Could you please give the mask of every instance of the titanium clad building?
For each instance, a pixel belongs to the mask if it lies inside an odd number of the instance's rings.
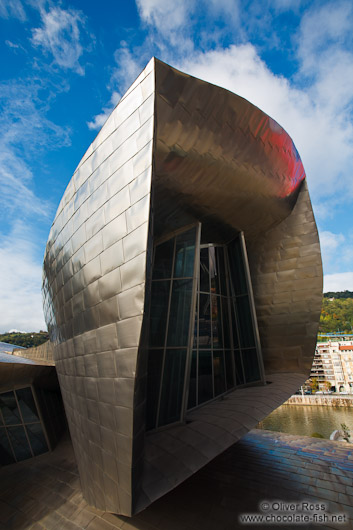
[[[314,354],[322,291],[322,269],[318,236],[301,160],[290,137],[275,121],[241,97],[176,70],[153,58],[118,104],[80,162],[62,198],[48,240],[44,264],[44,307],[65,407],[86,501],[101,509],[127,515],[138,512],[191,475],[233,443],[290,396],[308,376]]]

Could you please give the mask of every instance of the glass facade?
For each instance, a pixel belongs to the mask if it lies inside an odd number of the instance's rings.
[[[256,339],[256,322],[252,308],[246,266],[245,246],[241,234],[228,245],[198,245],[197,231],[196,227],[156,246],[152,279],[152,294],[151,298],[147,401],[147,429],[152,429],[181,420],[183,415],[183,403],[187,396],[186,409],[193,409],[229,391],[237,386],[261,381],[261,371],[259,361],[259,345]],[[197,257],[198,269],[194,274],[195,256]]]
[[[197,285],[197,298],[194,327],[194,335],[188,398],[188,409],[194,408],[223,394],[236,386],[261,381],[261,374],[258,357],[258,350],[254,327],[254,319],[251,308],[241,237],[239,236],[228,245],[219,246],[210,244],[200,247],[200,267]]]
[[[151,429],[180,420],[185,389],[185,376],[192,303],[194,267],[197,232],[198,228],[194,227],[157,246],[155,250],[152,281],[149,338],[147,399],[147,429]]]
[[[3,465],[13,463],[33,457],[48,451],[48,446],[32,391],[31,387],[28,387],[11,391],[0,394],[0,463]]]

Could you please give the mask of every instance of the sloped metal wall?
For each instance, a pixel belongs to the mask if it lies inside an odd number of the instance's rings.
[[[86,153],[70,181],[59,207],[49,236],[44,263],[44,308],[50,334],[55,346],[54,356],[84,494],[89,503],[113,512],[131,514],[131,464],[132,460],[134,391],[137,355],[144,309],[147,246],[149,223],[154,115],[154,64],[152,60],[119,103]]]
[[[261,337],[263,356],[266,374],[298,372],[303,374],[304,379],[309,377],[312,364],[321,309],[323,276],[319,239],[306,181],[303,181],[297,201],[290,216],[276,227],[248,241],[248,252],[259,330]]]

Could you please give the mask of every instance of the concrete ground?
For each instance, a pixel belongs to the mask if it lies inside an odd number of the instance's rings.
[[[79,478],[70,439],[66,437],[53,452],[21,463],[3,467],[0,471],[0,529],[49,529],[126,530],[233,530],[238,528],[323,529],[332,528],[353,529],[353,445],[308,437],[290,435],[255,429],[175,489],[132,518],[105,513],[87,505],[82,496]],[[246,522],[240,520],[247,514],[254,514],[263,518],[262,522]]]

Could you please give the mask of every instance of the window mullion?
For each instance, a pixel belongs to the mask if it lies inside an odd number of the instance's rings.
[[[249,299],[251,316],[252,320],[254,337],[257,356],[258,364],[260,371],[260,378],[265,385],[265,375],[260,339],[259,332],[257,322],[255,305],[253,292],[250,271],[247,255],[245,240],[243,231],[239,234],[240,239],[242,256],[246,279],[248,295]]]
[[[195,238],[195,242],[194,265],[193,274],[192,293],[189,324],[189,329],[187,349],[184,380],[183,397],[181,411],[181,421],[185,420],[187,409],[189,390],[191,371],[192,354],[194,333],[194,327],[196,308],[196,302],[198,294],[197,292],[199,278],[200,256],[201,223],[198,223]],[[197,306],[199,310],[199,302]],[[197,371],[196,373],[196,381],[197,379]]]
[[[166,330],[164,343],[163,350],[163,355],[161,371],[161,376],[158,402],[156,416],[156,428],[158,428],[159,420],[160,408],[163,385],[164,373],[165,365],[166,351],[168,336],[169,325],[170,313],[171,301],[173,284],[174,268],[175,261],[176,243],[176,238],[174,238],[174,244],[172,265],[170,283],[169,295],[167,316],[166,325]]]
[[[230,279],[229,281],[230,276],[229,272],[228,255],[227,248],[225,245],[224,250],[224,257],[225,273],[226,295],[228,314],[228,329],[230,341],[231,357],[232,366],[233,370],[233,374],[234,388],[236,385],[236,370],[234,356],[234,342],[232,330],[232,320],[230,296],[230,288],[229,290],[230,283]]]

